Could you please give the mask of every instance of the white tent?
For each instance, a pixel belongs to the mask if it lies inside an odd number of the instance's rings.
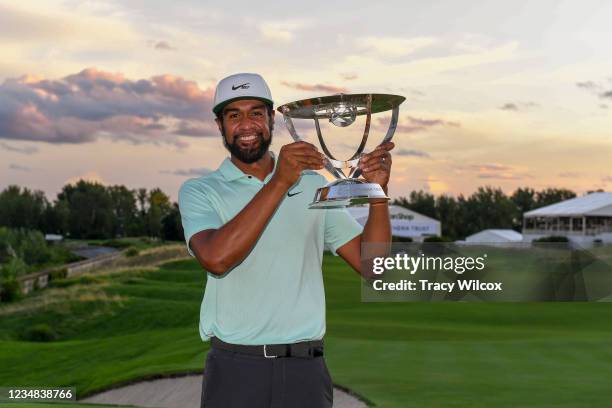
[[[578,216],[582,216],[587,215],[612,217],[612,192],[599,192],[586,195],[587,196],[578,197],[527,212],[523,215],[527,218],[539,217]]]
[[[585,246],[589,246],[597,242],[606,243],[612,243],[612,192],[598,192],[571,199],[524,213],[523,226],[524,240],[529,242],[536,238],[553,235],[558,236],[565,236],[572,242]]]
[[[439,221],[410,210],[400,206],[390,205],[389,208],[390,218],[393,236],[402,237],[409,237],[419,241],[428,236],[437,236],[441,235],[441,224]],[[361,225],[365,225],[369,212],[369,205],[348,207],[349,212]]]
[[[64,240],[62,235],[54,234],[45,234],[45,239],[46,241],[55,242]]]
[[[510,229],[487,229],[469,236],[465,238],[465,243],[474,244],[485,244],[489,243],[494,244],[504,244],[511,243],[522,242],[523,238],[522,234]]]

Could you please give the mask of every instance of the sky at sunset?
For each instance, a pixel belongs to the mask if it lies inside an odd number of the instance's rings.
[[[211,113],[215,82],[235,72],[258,72],[267,80],[277,106],[298,99],[337,93],[391,93],[406,96],[396,134],[390,195],[396,197],[417,190],[451,194],[471,194],[478,186],[491,185],[509,192],[520,186],[569,188],[580,194],[592,189],[612,190],[612,1],[465,1],[227,2],[126,0],[118,1],[0,1],[0,190],[12,183],[43,191],[52,201],[63,185],[81,178],[136,188],[160,187],[175,200],[182,181],[214,170],[227,155]],[[363,121],[357,121],[343,138],[338,129],[324,128],[340,156],[351,156],[350,146],[357,147]],[[388,114],[375,115],[368,148],[385,135]],[[277,113],[272,150],[292,141]],[[300,124],[299,131],[314,143],[312,125]]]

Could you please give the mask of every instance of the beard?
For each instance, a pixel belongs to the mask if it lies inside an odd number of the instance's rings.
[[[244,163],[249,164],[253,163],[261,159],[268,150],[272,140],[272,126],[269,130],[270,134],[270,139],[265,140],[262,132],[257,132],[258,143],[258,147],[253,149],[241,149],[236,141],[239,135],[235,135],[233,144],[229,144],[225,135],[225,131],[223,129],[222,134],[224,145],[229,152],[239,160]]]

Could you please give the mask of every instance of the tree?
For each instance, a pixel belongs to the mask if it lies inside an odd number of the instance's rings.
[[[576,197],[576,193],[572,191],[567,189],[548,188],[541,191],[536,194],[536,200],[537,204],[536,208],[538,208],[553,204]]]
[[[422,191],[412,191],[409,196],[409,200],[404,197],[401,197],[393,201],[393,204],[401,206],[430,217],[435,218],[437,217],[436,210],[435,197],[430,193]]]
[[[162,237],[162,220],[171,210],[170,198],[157,187],[149,192],[148,197],[148,210],[146,216],[147,224],[147,231],[149,236],[158,237]]]
[[[48,204],[43,215],[44,221],[42,230],[47,233],[60,234],[66,234],[68,230],[70,210],[66,202],[57,200],[54,205]]]
[[[66,205],[69,211],[68,226],[68,231],[71,237],[88,239],[93,238],[107,238],[112,236],[113,230],[113,202],[111,197],[106,188],[102,185],[98,183],[81,180],[74,184],[65,185],[58,195],[58,201]]]
[[[466,200],[466,218],[463,220],[466,225],[466,236],[480,231],[484,229],[495,228],[512,228],[514,219],[517,218],[517,211],[513,202],[505,195],[501,189],[487,186],[488,187],[481,187]]]
[[[536,208],[537,204],[536,199],[536,194],[535,190],[527,187],[523,188],[519,188],[512,194],[511,199],[516,207],[517,211],[517,215],[513,222],[513,227],[518,230],[522,230],[522,217],[524,213],[532,210]]]
[[[182,241],[184,238],[184,232],[182,226],[181,218],[179,208],[177,203],[173,203],[172,207],[166,216],[162,220],[162,237],[164,240],[175,241]]]
[[[122,185],[115,185],[107,188],[109,194],[112,202],[113,220],[114,220],[112,237],[122,237],[130,235],[137,235],[139,231],[137,219],[138,213],[136,202],[135,192]]]
[[[10,185],[0,193],[0,226],[5,226],[11,228],[42,229],[44,222],[44,213],[46,208],[49,204],[43,192],[41,191],[32,191],[27,188],[21,189],[21,187],[14,185]]]
[[[445,221],[441,223],[442,231],[442,236],[452,239],[457,239],[460,235],[462,233],[463,209],[454,197],[446,195],[441,195],[436,200],[436,219]]]

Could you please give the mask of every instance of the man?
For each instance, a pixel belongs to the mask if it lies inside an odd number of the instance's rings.
[[[324,156],[311,144],[302,141],[282,146],[278,157],[268,150],[271,143],[274,119],[273,101],[268,86],[258,74],[235,74],[220,81],[215,92],[213,112],[225,146],[231,154],[216,171],[199,178],[186,181],[179,191],[179,203],[188,250],[209,274],[201,309],[199,330],[203,341],[211,340],[212,349],[207,356],[202,394],[202,407],[332,407],[332,382],[323,358],[323,336],[325,332],[325,302],[321,265],[325,245],[357,271],[361,270],[360,260],[361,242],[389,243],[391,236],[387,201],[371,203],[368,221],[363,229],[345,210],[309,210],[308,206],[317,188],[326,184],[326,179],[315,171],[323,168]],[[390,172],[392,142],[365,156],[360,162],[365,180],[378,183],[386,190]]]

